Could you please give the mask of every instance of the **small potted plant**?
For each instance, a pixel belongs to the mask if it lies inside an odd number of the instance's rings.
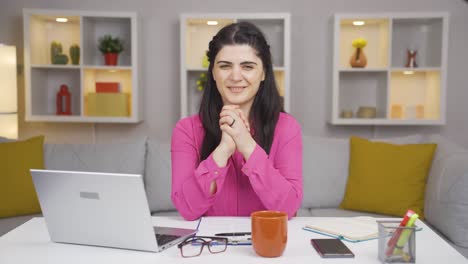
[[[113,66],[117,65],[118,59],[118,54],[124,50],[123,45],[123,44],[120,38],[116,37],[115,38],[110,35],[105,35],[99,39],[98,46],[99,49],[104,56],[105,58],[105,65],[108,65]]]

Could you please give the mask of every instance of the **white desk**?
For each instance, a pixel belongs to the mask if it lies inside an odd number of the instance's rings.
[[[56,243],[50,241],[45,223],[43,218],[35,218],[6,234],[0,238],[0,264],[16,263],[53,264],[73,263],[88,264],[96,263],[103,264],[110,263],[114,264],[123,263],[146,263],[150,264],[169,263],[212,263],[216,264],[241,263],[304,263],[308,264],[325,263],[329,264],[336,263],[380,263],[377,256],[377,240],[357,243],[351,243],[345,242],[356,255],[355,259],[321,259],[310,244],[310,238],[323,236],[302,230],[302,227],[311,219],[306,217],[297,217],[290,221],[288,227],[288,243],[283,256],[276,258],[264,258],[257,256],[251,246],[229,246],[226,252],[218,254],[211,254],[205,248],[201,256],[188,259],[182,258],[177,247],[173,247],[160,253],[154,253],[117,249]],[[416,262],[424,264],[431,263],[440,263],[447,264],[468,263],[467,259],[460,254],[423,223],[419,221],[417,225],[423,227],[422,231],[416,233]],[[153,224],[178,227],[195,228],[198,221],[188,222],[178,217],[153,217]],[[224,223],[230,219],[236,223],[249,223],[249,218],[223,218],[219,219]],[[201,223],[200,234],[206,234],[211,232],[210,228]],[[228,225],[225,231],[231,231],[235,227]],[[212,231],[216,232],[221,226],[214,226]]]

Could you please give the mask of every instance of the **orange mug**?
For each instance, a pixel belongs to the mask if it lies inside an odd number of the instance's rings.
[[[287,233],[288,217],[287,213],[276,211],[256,211],[251,214],[252,234],[252,244],[254,249],[257,254],[263,257],[278,257],[282,255],[287,243]]]

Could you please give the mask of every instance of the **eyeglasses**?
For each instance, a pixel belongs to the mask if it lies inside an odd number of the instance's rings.
[[[181,255],[186,258],[199,256],[201,253],[205,245],[207,246],[210,253],[215,254],[223,252],[227,250],[228,239],[223,237],[218,237],[198,236],[194,236],[188,238],[179,244],[177,245],[181,252]]]

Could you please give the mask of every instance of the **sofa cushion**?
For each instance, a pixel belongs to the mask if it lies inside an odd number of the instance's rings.
[[[9,142],[0,143],[0,204],[0,217],[6,217],[29,214],[40,212],[40,207],[34,187],[29,169],[44,169],[43,145],[44,137],[40,136],[23,141]]]
[[[346,139],[312,137],[304,136],[303,139],[303,190],[304,196],[301,208],[337,207],[342,200],[346,184],[349,154],[349,145]]]
[[[296,216],[301,217],[308,217],[312,216],[311,213],[311,209],[307,209],[301,208],[297,211]]]
[[[426,190],[425,209],[427,220],[429,222],[458,246],[464,247],[468,247],[468,151],[464,151],[458,147],[454,148],[450,151],[448,145],[442,144],[445,148],[446,152],[440,153],[434,163],[428,181]]]
[[[382,218],[382,217],[386,218],[390,217],[387,215],[364,212],[347,210],[336,208],[318,208],[316,209],[311,209],[310,211],[311,215],[309,216],[318,217],[348,217],[365,216],[369,216],[373,217]]]
[[[171,200],[171,160],[170,143],[161,143],[154,140],[149,140],[147,147],[147,159],[145,173],[145,187],[151,212],[161,211],[175,210]]]
[[[176,210],[170,210],[166,211],[160,211],[154,212],[153,211],[152,216],[179,216],[180,218],[180,215],[178,211]]]
[[[378,213],[397,216],[403,216],[408,209],[412,209],[419,214],[421,219],[425,219],[423,210],[424,202],[424,196],[426,181],[437,144],[419,144],[397,145],[381,142],[371,142],[365,139],[356,137],[351,137],[350,142],[350,162],[349,175],[344,199],[339,208],[362,211]]]
[[[329,208],[338,207],[343,199],[348,176],[349,151],[349,139],[327,138],[303,136],[303,190],[304,196],[302,204],[302,208]],[[417,134],[403,137],[375,139],[375,140],[398,144],[422,143],[423,135]]]
[[[468,259],[468,247],[462,247],[455,245],[451,243],[450,243],[456,250],[466,258]]]
[[[94,144],[45,144],[45,168],[53,170],[63,170],[78,171],[99,172],[122,173],[140,174],[144,176],[144,169],[146,150],[146,137],[133,143]]]
[[[454,142],[445,137],[438,134],[431,134],[424,139],[424,142],[437,144],[437,150],[434,156],[433,161],[433,167],[441,163],[440,162],[440,161],[452,155],[455,155],[459,153],[464,153],[468,152],[468,149],[461,147]],[[427,179],[430,180],[430,178]]]

